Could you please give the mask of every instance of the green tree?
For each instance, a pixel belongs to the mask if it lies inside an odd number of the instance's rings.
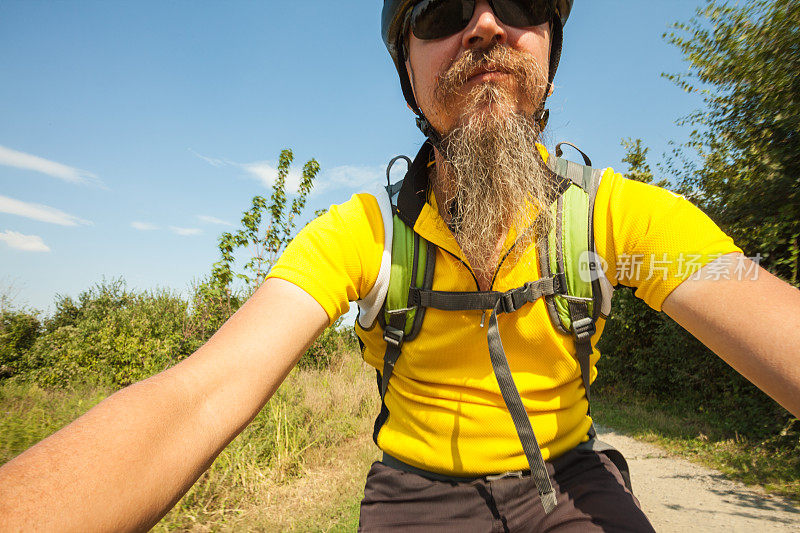
[[[38,311],[18,307],[13,303],[18,292],[12,283],[1,283],[0,288],[0,380],[10,377],[25,370],[25,356],[41,333],[41,325]]]
[[[226,287],[222,287],[212,277],[198,281],[193,282],[189,305],[189,309],[183,329],[184,337],[194,343],[192,351],[198,348],[216,332],[224,323],[243,303],[243,296],[237,292],[232,292]]]
[[[250,209],[244,212],[242,219],[242,228],[233,233],[223,233],[219,238],[220,261],[214,264],[210,280],[199,286],[192,304],[193,313],[190,322],[194,332],[199,326],[201,335],[210,330],[212,334],[264,280],[268,272],[292,238],[297,222],[305,207],[307,199],[320,168],[315,159],[309,160],[304,166],[297,194],[289,204],[286,191],[286,182],[293,159],[292,151],[284,148],[279,157],[278,171],[269,203],[263,196],[254,196]],[[340,329],[341,318],[322,333],[312,344],[299,362],[299,366],[320,368],[328,366],[336,352],[355,349],[351,330]],[[235,251],[240,248],[248,249],[249,256],[240,273],[234,273]],[[235,278],[244,283],[243,295],[235,296],[231,285]],[[317,210],[314,216],[320,216],[325,210]]]
[[[55,304],[55,311],[52,317],[46,320],[44,326],[46,331],[50,332],[54,331],[60,327],[73,325],[80,319],[81,310],[71,297],[57,294]]]
[[[621,140],[622,145],[626,150],[626,155],[621,161],[628,164],[628,171],[623,175],[627,178],[646,183],[651,183],[653,180],[653,174],[646,158],[649,148],[642,145],[642,140],[638,138],[634,140],[630,138]]]
[[[263,196],[254,196],[250,209],[244,212],[242,219],[242,228],[234,233],[224,232],[220,237],[218,246],[221,254],[221,260],[214,264],[212,272],[212,285],[229,294],[234,277],[244,282],[247,292],[251,292],[263,282],[269,270],[293,236],[297,219],[303,212],[307,198],[320,167],[315,159],[309,160],[304,166],[297,194],[287,206],[286,181],[294,156],[292,150],[284,149],[280,154],[277,174],[269,204]],[[249,258],[243,266],[243,272],[234,274],[235,252],[239,248],[249,248]]]
[[[649,184],[653,183],[654,177],[653,173],[647,159],[648,147],[644,146],[641,139],[634,139],[629,138],[621,140],[621,144],[626,150],[626,154],[622,161],[628,165],[628,171],[623,175],[627,178]],[[660,179],[654,185],[666,188],[670,185],[668,180],[664,179]]]
[[[677,148],[665,167],[677,180],[678,190],[706,212],[751,256],[760,253],[765,267],[798,286],[800,238],[800,75],[800,4],[794,0],[752,0],[741,5],[709,0],[688,23],[678,24],[664,37],[682,51],[689,66],[687,75],[665,75],[684,90],[702,95],[704,106],[678,122],[692,128],[688,142]],[[737,433],[766,438],[790,427],[791,415],[719,359],[665,315],[653,313],[627,292],[615,293],[615,314],[609,319],[599,347],[605,356],[598,379],[599,388],[612,387],[652,397],[683,410],[701,409],[719,416],[719,425]],[[646,182],[652,176],[646,163],[646,151],[639,142],[627,141],[628,177]]]
[[[703,98],[704,106],[683,118],[680,123],[691,127],[690,140],[676,149],[668,165],[679,181],[681,192],[696,203],[722,227],[750,257],[760,252],[765,268],[800,287],[800,68],[800,3],[795,0],[752,0],[741,5],[711,0],[687,23],[676,24],[664,38],[681,50],[689,66],[687,74],[664,74],[680,87]]]
[[[0,311],[0,379],[9,377],[23,370],[25,366],[25,356],[40,334],[40,322],[36,314],[23,311],[7,309]]]

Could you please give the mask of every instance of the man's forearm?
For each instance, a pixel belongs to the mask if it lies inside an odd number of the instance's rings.
[[[213,439],[203,428],[189,424],[199,406],[195,398],[188,401],[186,385],[175,372],[156,376],[117,392],[82,417],[0,468],[0,522],[3,530],[67,530],[89,528],[129,530],[146,528],[156,522],[189,487],[215,457]],[[146,511],[139,516],[132,515],[124,506],[134,506]]]
[[[283,282],[268,282],[209,342],[189,358],[169,370],[117,392],[76,421],[0,468],[0,530],[142,530],[156,523],[188,489],[227,444],[250,422],[284,379],[306,347],[328,322],[324,311],[305,293]]]
[[[685,281],[664,301],[663,310],[734,368],[796,416],[800,416],[800,291],[747,261],[759,274],[753,279],[738,279],[733,270],[741,256],[732,253],[717,260],[719,266],[728,263],[730,279],[702,279]]]

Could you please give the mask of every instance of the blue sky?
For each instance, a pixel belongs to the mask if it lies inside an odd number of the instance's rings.
[[[0,0],[0,289],[11,287],[17,303],[50,312],[55,294],[75,295],[104,278],[123,276],[132,288],[166,287],[186,292],[191,281],[207,274],[218,257],[217,238],[221,232],[234,229],[254,194],[268,195],[280,149],[293,148],[296,171],[313,156],[322,168],[307,212],[340,202],[384,179],[385,162],[398,153],[413,155],[423,140],[403,100],[391,61],[379,37],[380,2],[364,0],[344,2],[300,1],[76,1]],[[548,141],[571,140],[589,154],[596,165],[623,169],[621,137],[641,137],[650,148],[653,164],[668,147],[667,142],[687,137],[673,122],[699,105],[699,101],[660,77],[660,73],[686,71],[678,51],[660,37],[673,22],[688,20],[701,0],[581,0],[577,4],[565,30],[565,46],[553,96]]]

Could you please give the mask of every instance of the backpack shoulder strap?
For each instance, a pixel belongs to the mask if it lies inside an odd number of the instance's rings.
[[[421,246],[417,246],[413,225],[409,226],[400,215],[397,205],[400,193],[406,178],[391,184],[390,173],[395,163],[400,160],[405,160],[410,170],[413,164],[407,156],[401,155],[393,158],[389,163],[386,170],[387,184],[374,194],[379,205],[384,231],[384,245],[378,277],[370,292],[363,298],[356,302],[359,308],[358,323],[364,329],[371,329],[377,320],[383,328],[388,322],[384,312],[387,307],[394,311],[406,308],[408,289],[412,281],[412,264],[419,264],[420,271],[418,277],[420,281],[424,278],[424,271],[430,246],[423,238]],[[420,322],[421,316],[417,319],[418,313],[411,312],[408,317],[409,327],[403,327],[407,335],[412,334],[412,326]]]
[[[386,282],[374,302],[372,324],[377,319],[383,331],[386,344],[382,371],[378,371],[378,385],[381,398],[381,410],[375,422],[372,439],[377,443],[378,434],[389,415],[385,400],[389,382],[401,353],[403,343],[414,339],[420,331],[426,308],[415,304],[411,301],[412,290],[419,289],[428,290],[432,289],[436,254],[436,246],[420,236],[400,217],[397,209],[391,200],[402,188],[403,180],[393,184],[388,179],[391,166],[401,156],[391,161],[387,170],[387,183],[385,196],[391,212],[388,223],[384,215],[384,228],[386,234],[391,234],[391,238],[386,240],[384,255],[389,257]]]
[[[550,206],[554,224],[547,239],[540,244],[540,265],[543,277],[562,272],[566,278],[566,294],[553,296],[547,299],[551,317],[557,329],[565,333],[572,332],[572,320],[569,313],[568,301],[585,302],[589,308],[591,320],[598,319],[602,306],[602,294],[598,280],[602,273],[597,271],[598,265],[594,259],[595,255],[593,214],[595,198],[603,171],[560,158],[551,158],[548,164],[556,174],[570,180],[569,185]]]
[[[392,220],[393,236],[391,255],[391,266],[388,287],[383,307],[383,322],[388,325],[393,317],[402,315],[403,322],[394,321],[404,332],[405,340],[411,340],[417,335],[426,308],[415,305],[411,300],[411,292],[413,288],[428,290],[432,287],[436,253],[436,246],[423,238],[405,223],[400,217],[395,215]]]
[[[593,351],[591,339],[596,330],[595,324],[600,315],[602,304],[602,293],[595,258],[593,215],[594,201],[602,172],[588,165],[581,165],[555,156],[548,161],[550,167],[557,175],[569,179],[570,184],[551,206],[554,223],[548,237],[540,246],[540,265],[543,277],[562,273],[566,282],[566,291],[546,298],[550,318],[556,328],[563,333],[572,334],[575,341],[576,357],[580,365],[582,378],[588,401],[590,394],[591,366],[590,358]],[[589,159],[584,155],[584,161],[590,163]]]

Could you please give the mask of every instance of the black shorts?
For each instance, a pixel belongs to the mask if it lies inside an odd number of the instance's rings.
[[[481,479],[464,482],[438,481],[387,466],[381,462],[374,462],[367,478],[364,498],[361,503],[359,531],[370,532],[397,531],[451,531],[459,533],[482,532],[518,532],[655,531],[640,508],[638,500],[626,489],[618,469],[604,454],[588,450],[574,450],[554,460],[545,462],[557,496],[557,507],[550,515],[545,514],[530,476],[520,478],[508,477],[492,481]]]

